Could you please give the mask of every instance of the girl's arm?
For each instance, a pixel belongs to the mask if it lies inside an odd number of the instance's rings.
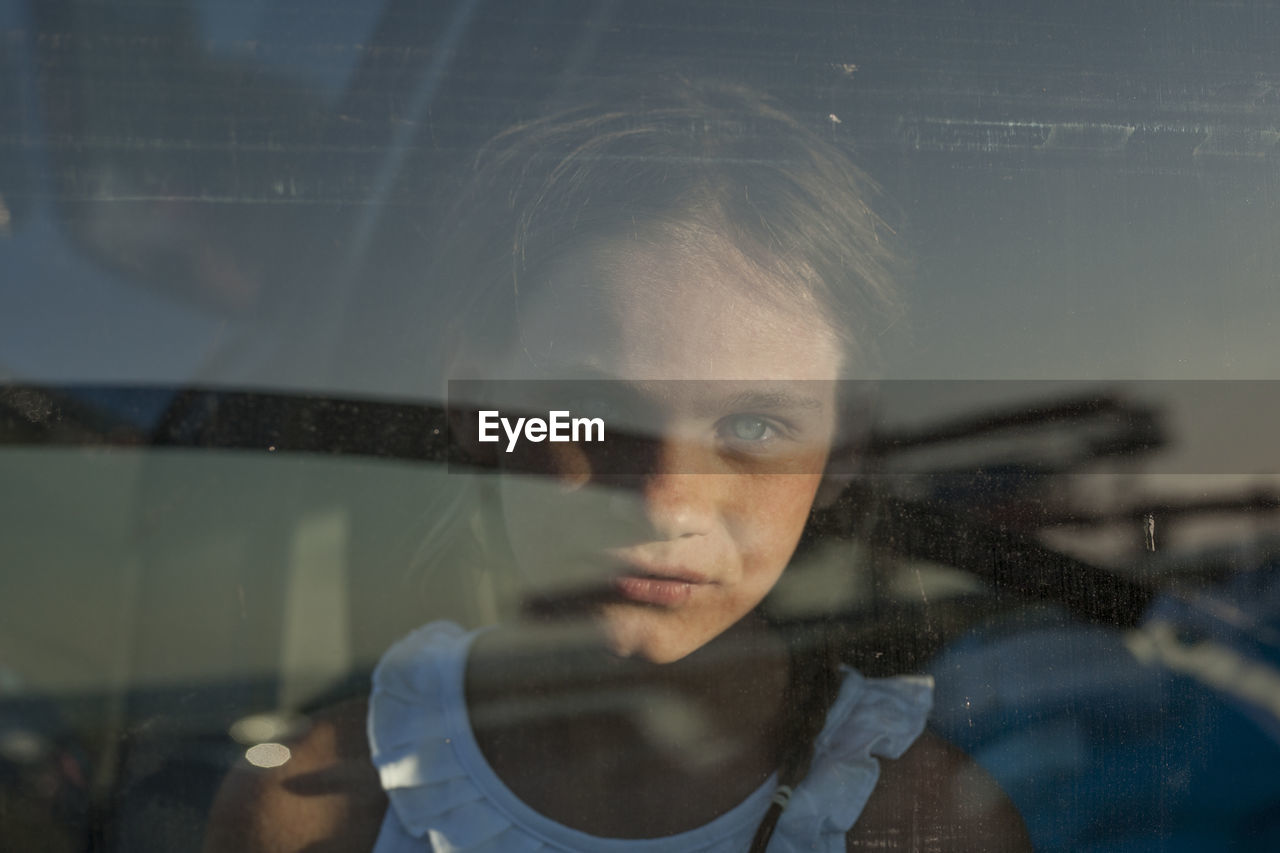
[[[999,785],[966,754],[930,732],[925,732],[899,760],[881,760],[881,777],[862,814],[848,834],[848,851],[988,851],[998,853],[1033,850],[1031,842],[1019,813]]]
[[[227,776],[213,804],[203,847],[204,853],[292,853],[305,850],[367,851],[373,848],[388,803],[370,759],[365,733],[366,702],[362,700],[344,703],[315,716],[310,730],[287,745],[292,757],[278,768],[256,768],[243,761]]]

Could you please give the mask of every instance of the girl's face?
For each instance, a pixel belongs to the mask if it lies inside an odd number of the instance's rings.
[[[680,253],[618,240],[569,256],[551,269],[542,287],[521,305],[521,339],[501,358],[500,375],[537,381],[532,387],[563,390],[546,407],[603,418],[604,445],[521,442],[513,452],[497,451],[513,471],[501,477],[503,517],[530,607],[539,612],[587,617],[608,649],[617,655],[662,663],[678,660],[709,642],[751,612],[780,579],[807,522],[837,430],[836,388],[841,362],[839,339],[809,305],[787,311],[760,294],[760,271],[727,249],[690,259]]]

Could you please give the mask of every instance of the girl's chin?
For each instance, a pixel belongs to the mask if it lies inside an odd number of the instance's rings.
[[[661,615],[662,611],[623,606],[614,608],[606,607],[596,614],[593,621],[605,648],[614,656],[633,661],[654,664],[670,664],[685,658],[706,644],[711,637],[694,636],[685,626],[667,624]]]
[[[525,638],[526,651],[536,648],[564,653],[602,654],[618,660],[659,665],[673,663],[696,651],[703,644],[669,625],[664,625],[656,612],[625,612],[638,609],[630,606],[583,606],[582,602],[551,601],[544,599],[525,604],[523,619],[512,626]]]
[[[584,651],[593,649],[615,658],[639,663],[668,664],[677,662],[729,635],[744,639],[744,634],[752,634],[764,624],[752,611],[735,621],[723,624],[716,618],[697,620],[697,608],[670,608],[621,600],[611,592],[596,596],[588,595],[531,597],[525,600],[524,621],[541,634],[561,637],[563,641]]]

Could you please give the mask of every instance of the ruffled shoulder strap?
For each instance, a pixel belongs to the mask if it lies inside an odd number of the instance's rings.
[[[815,743],[815,755],[808,775],[796,789],[778,825],[770,850],[782,853],[819,850],[841,853],[846,850],[846,836],[867,803],[879,776],[879,758],[898,759],[922,733],[933,704],[933,679],[928,676],[904,676],[870,679],[845,666],[841,690]],[[816,828],[819,838],[815,847],[814,833]]]
[[[452,622],[435,622],[414,631],[387,651],[375,670],[369,706],[368,735],[373,761],[395,817],[394,827],[385,822],[378,849],[500,850],[527,853],[548,849],[537,839],[516,831],[510,820],[489,802],[459,758],[453,744],[468,724],[462,704],[461,672],[470,643],[477,632],[468,633]],[[387,835],[401,836],[402,845]]]
[[[734,810],[700,829],[663,839],[636,840],[594,839],[548,821],[506,796],[474,749],[464,703],[463,678],[466,656],[475,632],[468,633],[454,623],[436,622],[419,629],[391,647],[374,671],[367,732],[373,760],[392,806],[375,849],[380,853],[429,849],[468,852],[531,853],[556,850],[659,851],[726,851],[743,849],[772,792],[767,785]],[[864,806],[879,776],[878,757],[899,758],[920,734],[932,705],[932,679],[920,678],[868,679],[846,668],[841,690],[818,737],[809,776],[799,785],[777,827],[769,853],[844,853],[845,837]],[[476,778],[489,779],[489,790]]]

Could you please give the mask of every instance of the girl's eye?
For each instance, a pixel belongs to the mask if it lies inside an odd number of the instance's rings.
[[[764,419],[748,415],[739,415],[731,418],[727,426],[730,436],[736,440],[748,442],[761,442],[773,437],[775,433],[774,428]]]

